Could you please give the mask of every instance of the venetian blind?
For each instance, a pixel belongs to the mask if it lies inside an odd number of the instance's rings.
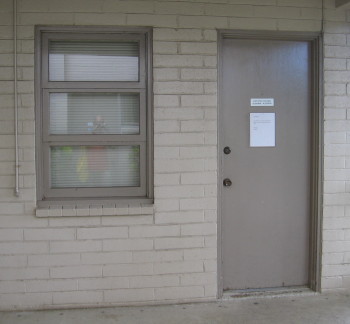
[[[139,134],[140,130],[140,98],[138,93],[104,93],[96,92],[82,93],[50,93],[49,99],[50,111],[50,134],[61,135],[70,134]]]
[[[50,41],[49,46],[49,81],[139,81],[139,43],[134,41],[126,42],[96,41]]]

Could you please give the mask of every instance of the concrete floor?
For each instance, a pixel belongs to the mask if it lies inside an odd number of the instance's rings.
[[[179,323],[186,324],[247,324],[251,323],[268,324],[287,324],[291,323],[300,324],[305,323],[310,324],[314,323],[321,324],[350,324],[350,293],[336,294],[308,295],[269,297],[241,298],[208,303],[157,306],[104,308],[86,309],[39,311],[13,312],[0,312],[0,324],[108,324],[123,323],[132,324],[175,324]]]

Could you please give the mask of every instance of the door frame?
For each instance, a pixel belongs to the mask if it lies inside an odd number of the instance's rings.
[[[218,35],[218,143],[217,149],[218,159],[218,199],[217,203],[218,209],[218,269],[218,298],[222,298],[223,294],[223,273],[222,264],[223,260],[222,243],[222,213],[221,204],[222,200],[223,158],[222,150],[223,144],[222,98],[223,94],[223,43],[225,39],[238,39],[308,41],[311,46],[311,85],[312,89],[311,134],[311,178],[310,233],[310,242],[309,281],[308,288],[314,291],[320,291],[321,289],[322,225],[322,203],[323,191],[322,187],[323,179],[323,111],[322,107],[323,101],[323,39],[321,33],[299,32],[259,31],[225,30],[219,30]]]

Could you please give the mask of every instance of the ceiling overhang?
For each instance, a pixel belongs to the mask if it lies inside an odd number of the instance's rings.
[[[335,6],[338,8],[342,6],[348,5],[350,4],[350,0],[335,0]]]

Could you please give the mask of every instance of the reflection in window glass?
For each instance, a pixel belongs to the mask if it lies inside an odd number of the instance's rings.
[[[140,150],[139,146],[53,146],[50,151],[51,177],[51,188],[69,188],[80,187],[87,188],[110,187],[136,187],[140,185]]]
[[[140,98],[138,93],[50,93],[50,134],[62,135],[67,134],[139,134],[140,128]]]

